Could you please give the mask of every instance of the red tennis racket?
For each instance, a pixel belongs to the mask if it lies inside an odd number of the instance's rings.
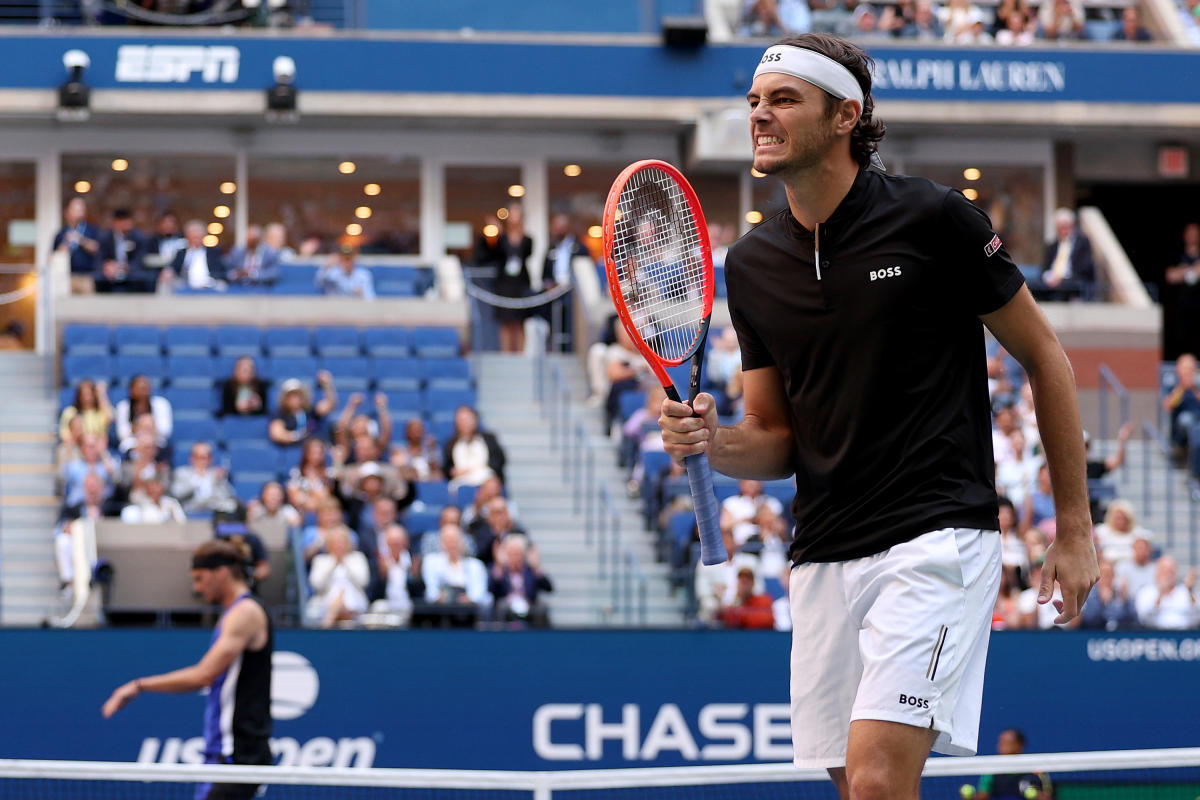
[[[614,304],[621,323],[673,402],[682,400],[665,368],[678,366],[691,359],[688,404],[692,405],[697,395],[713,301],[714,273],[706,222],[696,194],[682,174],[674,166],[654,159],[632,163],[616,178],[606,201],[603,229],[605,264]],[[702,562],[707,565],[723,563],[728,558],[719,527],[718,510],[707,454],[701,453],[685,459],[700,539]]]

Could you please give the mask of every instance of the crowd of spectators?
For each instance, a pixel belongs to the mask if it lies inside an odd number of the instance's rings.
[[[982,45],[1025,46],[1040,42],[1091,40],[1144,42],[1154,39],[1143,25],[1136,4],[1121,9],[1119,19],[1113,18],[1108,8],[1097,10],[1097,24],[1090,26],[1083,0],[1050,0],[1032,4],[1026,0],[1002,0],[993,7],[964,0],[948,0],[943,5],[931,0],[901,0],[871,4],[857,0],[742,0],[736,28],[738,35],[750,37],[773,37],[810,32],[829,33],[847,37],[867,45],[899,40],[949,43],[959,45]]]
[[[550,616],[541,594],[554,589],[528,533],[518,522],[515,507],[504,495],[506,455],[496,436],[482,427],[476,409],[466,405],[455,410],[453,428],[439,444],[419,417],[405,420],[402,437],[395,444],[387,394],[351,394],[341,410],[333,376],[323,371],[314,377],[321,394],[314,402],[302,378],[280,380],[276,409],[269,408],[270,383],[259,377],[253,357],[238,359],[221,389],[223,417],[260,421],[262,446],[278,448],[294,464],[284,480],[264,481],[257,498],[243,504],[211,441],[192,442],[185,459],[175,451],[173,407],[143,374],[130,379],[127,398],[113,406],[104,382],[82,380],[61,415],[58,468],[63,504],[56,536],[56,554],[63,586],[74,579],[72,520],[114,518],[133,524],[182,523],[189,520],[211,521],[218,535],[233,528],[246,537],[255,553],[266,554],[259,532],[273,525],[294,531],[311,595],[304,601],[304,620],[312,625],[394,624],[471,624],[484,620],[520,626],[548,626]],[[422,500],[419,485],[438,489],[436,498]],[[466,514],[452,503],[463,502]],[[419,517],[416,528],[405,524]]]

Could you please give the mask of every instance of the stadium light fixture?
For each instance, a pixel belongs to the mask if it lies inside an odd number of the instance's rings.
[[[57,118],[63,121],[86,121],[90,116],[90,87],[83,82],[84,73],[90,66],[90,58],[87,53],[79,49],[71,49],[64,53],[62,59],[68,76],[66,81],[59,87]]]
[[[267,116],[269,120],[281,122],[296,122],[299,116],[297,109],[298,92],[294,84],[296,69],[295,61],[290,56],[279,56],[274,59],[272,67],[275,82],[266,92]]]

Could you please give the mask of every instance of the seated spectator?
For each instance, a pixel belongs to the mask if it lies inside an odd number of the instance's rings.
[[[1154,629],[1179,630],[1195,627],[1200,621],[1200,612],[1194,592],[1196,577],[1195,567],[1190,570],[1184,582],[1180,583],[1178,579],[1178,569],[1174,558],[1166,554],[1157,561],[1154,583],[1142,588],[1134,598],[1139,620],[1143,626]]]
[[[979,8],[972,6],[967,18],[967,27],[959,32],[953,39],[953,44],[973,46],[994,44],[994,39],[991,33],[987,31],[985,15]]]
[[[289,503],[303,514],[316,511],[319,505],[333,494],[334,480],[328,468],[326,446],[319,438],[309,438],[302,447],[299,464],[290,471],[286,489]]]
[[[972,13],[979,10],[967,0],[948,0],[947,4],[938,10],[938,17],[944,32],[944,39],[948,42],[957,42],[959,38],[970,30],[976,15]]]
[[[381,554],[386,543],[385,539],[386,531],[392,526],[398,524],[398,510],[395,500],[386,496],[380,496],[362,509],[362,513],[355,520],[358,524],[353,526],[359,535],[360,543],[369,539],[374,543],[375,551]]]
[[[113,409],[107,396],[107,384],[103,381],[94,381],[84,379],[77,385],[74,402],[65,408],[60,415],[59,428],[60,439],[68,439],[70,422],[77,417],[81,419],[84,433],[107,436],[109,427],[113,420]]]
[[[540,568],[540,558],[535,548],[529,545],[524,536],[512,535],[504,539],[492,568],[489,590],[494,598],[495,619],[502,622],[528,621],[531,626],[540,628],[549,627],[548,608],[537,599],[540,592],[553,592],[553,584]]]
[[[322,420],[337,406],[337,395],[332,376],[328,371],[321,370],[316,377],[318,386],[322,389],[323,398],[314,405],[304,384],[298,379],[286,379],[280,387],[279,407],[268,428],[269,438],[278,445],[289,445],[299,443],[319,432]]]
[[[405,425],[403,441],[392,448],[390,463],[400,471],[401,476],[410,482],[444,480],[441,458],[437,443],[433,436],[427,432],[423,421],[418,417],[412,417]]]
[[[512,519],[506,499],[502,495],[492,499],[487,505],[486,518],[472,523],[468,530],[475,543],[475,554],[484,565],[490,567],[495,561],[497,548],[510,536],[516,534],[526,535],[526,531]]]
[[[1076,212],[1066,208],[1059,208],[1054,214],[1056,239],[1047,245],[1040,275],[1029,281],[1031,290],[1037,298],[1047,300],[1065,300],[1090,291],[1095,279],[1095,269],[1090,242],[1084,234],[1077,230]],[[1062,24],[1071,25],[1071,0],[1048,0],[1044,7],[1058,7],[1057,14],[1065,14]]]
[[[149,251],[152,256],[156,256],[157,266],[164,267],[172,264],[177,252],[187,247],[187,241],[181,234],[177,215],[168,209],[159,217],[155,229],[155,234],[150,238]]]
[[[1132,503],[1126,500],[1118,499],[1109,504],[1103,523],[1096,526],[1095,535],[1098,542],[1098,550],[1103,558],[1116,565],[1133,559],[1133,544],[1135,539],[1142,538],[1151,539],[1151,533],[1137,524],[1136,516]]]
[[[461,528],[468,530],[477,523],[482,524],[486,522],[488,509],[490,502],[495,499],[504,497],[504,488],[498,477],[492,476],[483,482],[477,489],[470,505],[461,511],[460,518]],[[516,516],[515,504],[509,503],[509,515]]]
[[[97,292],[152,292],[155,288],[157,277],[143,268],[144,256],[149,252],[149,239],[135,227],[132,213],[126,208],[118,208],[113,212],[110,230],[101,234],[96,262],[95,288]]]
[[[492,433],[480,430],[478,414],[472,407],[463,405],[456,410],[454,420],[454,433],[444,446],[443,461],[449,480],[449,488],[452,495],[461,486],[480,486],[488,477],[497,476],[503,484],[506,456],[497,439]]]
[[[144,481],[139,497],[121,511],[121,520],[126,523],[159,524],[167,522],[186,523],[186,517],[178,501],[166,494],[163,482],[158,476],[153,476]]]
[[[942,25],[937,16],[937,8],[932,0],[916,0],[914,8],[914,19],[900,30],[899,38],[917,41],[941,41],[945,35]]]
[[[1014,17],[1021,26],[1017,29],[1024,30],[1023,24],[1032,13],[1027,0],[1001,0],[994,13],[994,21],[992,32],[999,42],[999,33],[1009,27],[1009,20]]]
[[[1029,588],[1023,591],[1018,598],[1018,607],[1021,617],[1021,628],[1027,629],[1076,628],[1082,623],[1079,616],[1067,623],[1056,623],[1059,612],[1054,604],[1062,601],[1061,590],[1056,582],[1054,586],[1054,590],[1050,601],[1043,604],[1038,602],[1042,576],[1042,562],[1039,560],[1033,563],[1029,579]]]
[[[84,425],[82,416],[73,416],[64,428],[60,430],[60,441],[56,449],[55,466],[56,474],[61,475],[64,468],[67,464],[81,458],[80,444],[84,435]]]
[[[263,234],[264,246],[278,253],[281,262],[294,261],[298,253],[287,244],[287,228],[281,223],[269,223],[265,228]]]
[[[1119,583],[1116,579],[1114,564],[1106,559],[1101,559],[1099,563],[1100,576],[1083,607],[1081,627],[1088,629],[1114,630],[1135,627],[1137,622],[1137,613],[1126,583]]]
[[[235,362],[231,376],[223,382],[221,415],[261,415],[266,413],[268,382],[258,376],[255,360],[249,356],[242,356]]]
[[[369,579],[369,565],[365,555],[354,549],[349,532],[343,525],[328,530],[325,540],[325,552],[315,553],[311,563],[308,580],[312,593],[306,608],[308,619],[314,621],[320,620],[321,627],[330,628],[340,622],[352,621],[360,614],[366,611],[368,604],[365,592]]]
[[[620,396],[625,392],[639,390],[642,378],[652,379],[644,361],[633,346],[632,341],[622,325],[616,327],[616,342],[606,350],[606,374],[608,385],[608,392],[605,403],[604,431],[612,435],[614,424],[619,419],[620,405]]]
[[[343,499],[371,502],[375,496],[386,495],[395,499],[400,510],[406,509],[416,498],[415,486],[404,480],[396,467],[381,459],[382,454],[375,439],[365,435],[356,439],[354,447],[355,462],[348,464],[336,464],[332,472],[339,483],[338,489]],[[367,477],[378,484],[372,487],[363,485]],[[335,456],[341,451],[334,447]]]
[[[1042,465],[1038,472],[1037,482],[1033,490],[1026,498],[1022,525],[1026,527],[1039,527],[1048,521],[1053,524],[1056,513],[1048,466]]]
[[[1140,13],[1136,5],[1131,5],[1124,8],[1122,12],[1121,26],[1113,36],[1113,41],[1145,42],[1154,40],[1152,36],[1141,24]]]
[[[1017,571],[1005,565],[1001,574],[1000,585],[993,611],[991,630],[1016,630],[1022,628],[1022,617],[1019,606],[1021,593],[1024,587],[1016,580]]]
[[[134,434],[133,423],[143,414],[151,414],[156,440],[160,447],[167,447],[173,431],[173,412],[170,402],[164,397],[153,394],[150,380],[146,375],[134,375],[130,382],[128,398],[117,403],[114,416],[117,439],[120,442],[127,442],[130,448],[135,443],[133,439]]]
[[[1119,583],[1128,587],[1129,596],[1136,599],[1137,595],[1145,587],[1154,584],[1156,568],[1152,543],[1147,535],[1139,535],[1134,538],[1132,549],[1132,559],[1115,565],[1116,576]]]
[[[357,548],[359,543],[357,535],[346,526],[340,504],[336,498],[328,497],[322,501],[316,510],[316,524],[305,529],[302,536],[302,544],[305,561],[311,564],[315,556],[327,551],[329,539],[339,532],[345,533],[349,538],[352,547]],[[369,580],[369,563],[367,568]],[[366,580],[362,585],[366,588]]]
[[[736,330],[730,326],[721,331],[715,338],[704,362],[704,370],[708,381],[718,388],[724,388],[741,366],[741,355]]]
[[[998,460],[996,467],[996,485],[997,491],[1009,498],[1015,506],[1023,506],[1026,498],[1035,488],[1038,473],[1042,463],[1041,459],[1031,455],[1025,443],[1025,433],[1018,427],[1008,436],[1010,456],[1002,461]]]
[[[106,449],[102,438],[96,435],[84,434],[80,447],[81,459],[69,463],[63,468],[62,477],[65,507],[78,506],[84,501],[84,479],[89,475],[95,475],[101,479],[103,486],[103,495],[106,499],[111,495],[119,477],[119,464]]]
[[[246,517],[247,527],[252,531],[260,524],[264,525],[278,522],[289,528],[299,527],[302,521],[299,511],[286,501],[286,495],[283,487],[278,481],[269,481],[262,486],[258,500],[252,500],[247,504]]]
[[[1009,575],[1011,584],[1022,587],[1030,572],[1030,561],[1028,548],[1018,528],[1016,511],[1013,501],[1001,494],[998,499],[998,515],[1001,537],[1002,568],[1005,574]]]
[[[226,258],[227,278],[230,283],[251,286],[270,286],[279,281],[281,254],[264,241],[262,228],[257,225],[251,225],[247,228],[245,244],[234,247]]]
[[[380,453],[386,453],[390,444],[393,425],[388,407],[386,394],[381,392],[374,395],[374,405],[376,412],[376,420],[371,420],[367,414],[356,413],[365,400],[363,393],[354,392],[350,396],[346,405],[334,426],[333,441],[335,445],[344,449],[348,453],[347,461],[353,460],[352,446],[361,437],[368,437],[375,441]]]
[[[158,479],[165,487],[170,482],[171,468],[161,448],[156,445],[153,432],[147,429],[140,432],[135,436],[136,444],[127,454],[121,465],[120,477],[117,482],[124,495],[133,503],[141,502],[144,497],[145,483],[152,479]],[[144,419],[149,420],[148,414]]]
[[[237,509],[238,503],[224,467],[213,466],[213,450],[211,444],[197,441],[192,447],[188,464],[177,468],[171,483],[171,494],[179,500],[186,513],[209,512],[231,512]]]
[[[751,521],[753,531],[750,536],[740,547],[743,552],[756,555],[759,561],[758,572],[763,575],[777,575],[784,570],[789,561],[787,553],[792,540],[789,522],[784,519],[775,505],[765,504],[760,505]]]
[[[719,622],[722,610],[734,602],[737,588],[737,570],[742,566],[748,566],[753,570],[757,565],[757,559],[750,555],[740,552],[737,544],[730,530],[723,530],[722,535],[728,558],[724,563],[713,565],[704,565],[701,559],[697,559],[694,576],[694,593],[697,603],[697,619],[700,624],[712,626]]]
[[[412,608],[412,596],[410,590],[410,582],[419,576],[419,560],[412,559],[408,534],[404,527],[393,522],[385,529],[381,531],[382,545],[379,550],[377,565],[379,575],[384,587],[384,597],[382,602],[373,606],[373,610],[403,615],[406,619],[411,614]]]
[[[880,15],[874,6],[865,3],[857,6],[852,15],[852,19],[854,23],[853,39],[857,42],[868,43],[876,43],[889,41],[893,38],[890,32],[882,29],[880,25]]]
[[[340,248],[338,254],[319,270],[315,278],[316,286],[327,296],[357,297],[367,300],[375,300],[375,294],[372,274],[366,269],[356,265],[355,257],[357,252],[353,245],[343,244]]]
[[[169,267],[164,268],[159,281],[170,286],[177,284],[195,290],[216,288],[226,277],[226,270],[220,248],[203,244],[208,230],[201,220],[191,220],[184,227],[185,246],[177,250]]]
[[[780,517],[783,511],[782,504],[777,498],[765,494],[762,482],[753,480],[740,480],[739,485],[739,494],[731,496],[722,502],[721,509],[720,524],[723,531],[727,530],[732,533],[735,541],[740,547],[754,532],[753,520],[761,506],[767,505]]]
[[[775,624],[773,602],[770,596],[756,589],[757,578],[754,567],[743,565],[737,571],[734,600],[721,611],[720,618],[723,625],[728,628],[759,629],[773,629]]]
[[[1053,41],[1079,40],[1084,38],[1084,14],[1081,0],[1047,0],[1042,5],[1040,13],[1040,22],[1042,33],[1042,38]],[[1090,250],[1087,255],[1090,261]]]
[[[806,0],[743,0],[742,7],[741,22],[738,30],[739,36],[760,37],[778,37],[790,34],[806,33],[812,29],[812,16]]]
[[[68,256],[71,276],[71,289],[73,293],[91,293],[94,289],[94,269],[99,248],[100,230],[87,220],[88,212],[86,200],[82,197],[73,197],[66,204],[63,214],[63,225],[55,236],[52,249]]]
[[[121,507],[105,497],[105,488],[103,480],[96,474],[88,474],[83,481],[83,495],[81,503],[64,508],[55,529],[55,553],[61,584],[66,585],[74,579],[74,567],[72,529],[71,523],[80,519],[95,521],[104,517],[111,517],[119,515]]]
[[[1177,378],[1175,386],[1163,401],[1163,408],[1170,416],[1170,437],[1175,450],[1175,459],[1181,463],[1186,454],[1191,429],[1200,423],[1200,389],[1197,385],[1197,359],[1192,353],[1183,353],[1176,359],[1175,368]]]
[[[490,595],[488,591],[488,570],[478,559],[466,555],[463,532],[455,525],[444,525],[439,532],[442,550],[424,556],[421,569],[425,588],[425,598],[429,603],[448,604],[472,604],[483,609],[490,607]]]
[[[657,424],[659,410],[666,394],[662,386],[656,382],[652,386],[647,388],[645,402],[642,407],[634,411],[622,426],[622,457],[626,463],[633,464],[626,490],[630,497],[639,496],[644,478],[644,466],[642,454],[650,452],[662,452],[664,448],[661,430]]]
[[[1031,12],[1015,10],[1005,18],[1004,27],[994,33],[995,44],[1006,46],[1032,46],[1037,40],[1037,23],[1036,18]]]

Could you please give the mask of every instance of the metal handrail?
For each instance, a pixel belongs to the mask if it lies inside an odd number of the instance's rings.
[[[647,619],[647,579],[645,573],[641,570],[640,562],[632,549],[626,549],[626,571],[625,618],[626,624],[631,625],[635,624],[634,611],[634,583],[636,583],[637,603],[637,609],[636,624],[645,627]]]
[[[1101,363],[1098,368],[1099,374],[1099,425],[1098,438],[1106,442],[1110,439],[1108,396],[1109,391],[1116,396],[1120,405],[1120,418],[1118,426],[1118,430],[1130,420],[1130,394],[1110,368],[1105,364]],[[1128,483],[1129,474],[1126,465],[1122,462],[1121,471],[1121,483]],[[1102,458],[1105,453],[1097,453]]]
[[[1172,450],[1170,444],[1156,427],[1144,419],[1142,423],[1143,441],[1143,488],[1142,509],[1144,513],[1150,513],[1152,508],[1151,489],[1152,485],[1151,474],[1151,443],[1156,444],[1159,453],[1169,461]],[[1174,543],[1174,516],[1173,512],[1174,476],[1168,473],[1165,483],[1165,531],[1167,548],[1172,548]]]

